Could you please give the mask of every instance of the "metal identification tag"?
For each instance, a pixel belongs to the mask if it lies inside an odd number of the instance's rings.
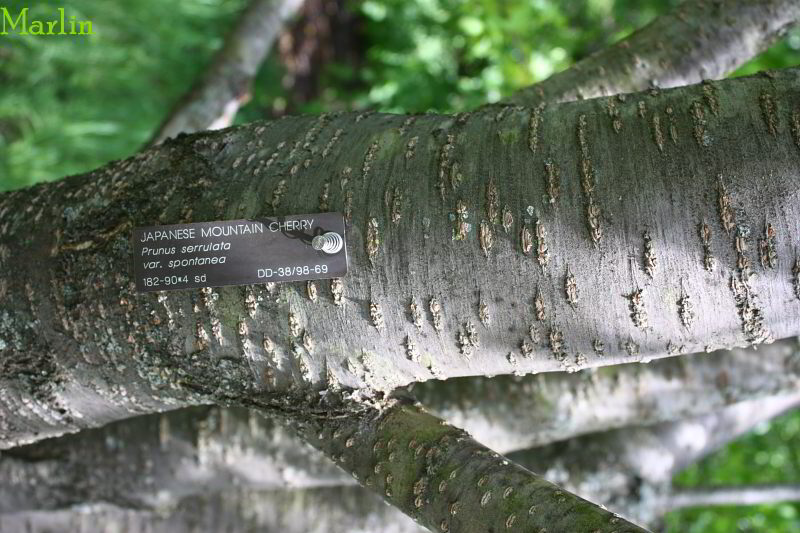
[[[347,273],[347,259],[344,217],[339,213],[320,213],[314,214],[169,225],[137,228],[133,230],[133,254],[135,283],[137,290],[142,292],[319,279],[341,277]]]

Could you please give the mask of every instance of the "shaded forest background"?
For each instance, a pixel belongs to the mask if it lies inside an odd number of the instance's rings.
[[[589,0],[575,1],[521,0],[308,0],[299,17],[289,24],[258,74],[250,102],[237,115],[237,124],[289,114],[370,108],[387,112],[458,112],[500,99],[522,86],[529,85],[622,38],[675,5],[677,1]],[[0,40],[0,192],[85,171],[134,153],[145,144],[173,105],[201,73],[246,2],[242,0],[145,0],[114,2],[103,0],[70,0],[68,9],[80,19],[92,20],[96,34],[90,38],[4,38]],[[800,478],[800,412],[795,412],[758,427],[756,431],[687,470],[675,480],[677,485],[797,482]],[[766,531],[800,531],[800,503],[779,505],[681,510],[668,515],[669,531],[693,532]],[[740,68],[733,76],[800,64],[800,30],[795,30],[765,53]],[[13,10],[30,4],[32,18],[50,16],[53,8],[14,1],[3,3]]]

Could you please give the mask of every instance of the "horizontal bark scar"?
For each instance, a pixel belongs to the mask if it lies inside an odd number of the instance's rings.
[[[483,298],[482,296],[479,301],[478,309],[478,313],[479,319],[484,326],[487,327],[491,324],[491,317],[490,310],[489,306]]]
[[[576,307],[579,299],[579,292],[576,280],[574,276],[571,272],[568,265],[567,270],[564,282],[564,289],[567,300],[570,305],[574,308]]]
[[[767,222],[765,226],[765,232],[763,237],[759,241],[759,254],[761,265],[765,268],[774,269],[777,263],[776,234],[776,231],[771,223]]]
[[[777,112],[777,105],[773,96],[766,91],[761,93],[759,100],[762,113],[762,117],[764,121],[768,131],[773,137],[777,137],[779,122],[779,118]]]
[[[333,278],[330,283],[330,290],[332,295],[333,301],[336,306],[340,306],[343,305],[343,294],[344,290],[343,281],[339,278]]]
[[[694,306],[688,294],[684,294],[678,301],[679,319],[680,317],[681,322],[686,329],[690,329],[694,321],[695,317]]]
[[[493,176],[489,181],[486,187],[486,214],[490,224],[496,224],[498,220],[498,194],[494,178]]]
[[[362,168],[362,178],[366,183],[374,160],[380,146],[379,140],[376,140],[371,143],[364,157]]]
[[[452,134],[447,134],[446,141],[440,149],[439,154],[438,179],[439,179],[437,187],[439,190],[442,201],[445,200],[448,185],[452,185],[454,174],[458,174],[458,165],[451,160],[454,148],[455,136]]]
[[[443,324],[442,307],[440,301],[436,297],[432,297],[429,302],[429,308],[431,315],[433,326],[436,331],[441,332],[443,328]]]
[[[506,204],[503,209],[502,216],[502,222],[503,228],[505,233],[509,233],[513,226],[514,218],[512,213],[509,207]]]
[[[537,260],[541,268],[544,269],[548,263],[550,254],[547,242],[547,233],[545,228],[538,216],[535,225],[535,229],[537,241]]]
[[[712,231],[704,218],[699,225],[699,232],[702,244],[703,252],[703,259],[704,267],[708,272],[712,272],[715,268],[716,260],[713,255],[711,247],[712,239]]]
[[[602,210],[595,200],[594,194],[595,186],[595,171],[593,167],[589,152],[589,146],[587,128],[586,115],[580,114],[578,121],[577,134],[579,143],[580,155],[581,186],[584,196],[586,207],[587,224],[593,244],[598,245],[602,237],[603,232],[601,222]]]
[[[385,323],[383,314],[382,309],[379,303],[373,300],[369,303],[369,312],[371,321],[373,326],[379,331],[383,331],[385,328]]]
[[[620,112],[616,105],[616,100],[613,98],[608,98],[606,104],[606,111],[612,122],[612,127],[615,133],[619,133],[621,130],[623,125]]]
[[[704,101],[714,116],[719,116],[720,107],[717,89],[713,82],[709,80],[704,80],[702,83],[702,89]]]
[[[411,321],[417,329],[417,330],[421,331],[423,324],[423,319],[422,312],[412,296],[409,306],[409,314]]]
[[[319,197],[319,208],[320,212],[327,212],[330,207],[330,181],[326,181],[323,185],[322,190]]]
[[[479,237],[479,242],[481,250],[487,259],[493,246],[493,231],[490,223],[485,219],[480,222]]]
[[[546,318],[546,310],[543,298],[539,290],[534,298],[534,310],[536,319],[543,322]]]
[[[398,187],[393,187],[395,188],[391,191],[389,204],[390,208],[390,218],[393,224],[397,224],[401,220],[404,197],[402,190]]]
[[[730,277],[730,286],[734,299],[735,304],[742,326],[742,330],[748,342],[754,343],[771,342],[771,335],[764,325],[763,320],[764,320],[763,313],[755,304],[754,296],[746,278],[746,274],[740,271],[738,279],[735,274]]]
[[[374,266],[378,257],[380,246],[380,240],[378,220],[374,217],[370,217],[367,223],[366,246],[366,252],[371,265]]]
[[[539,135],[539,129],[541,121],[541,115],[545,105],[541,103],[530,111],[528,134],[528,146],[531,152],[535,154],[537,150]]]
[[[666,106],[665,111],[667,118],[670,138],[673,144],[677,144],[678,140],[678,136],[677,125],[674,114],[674,109],[670,106]]]
[[[795,146],[800,150],[800,108],[796,108],[792,110],[791,119],[791,134],[794,141]]]
[[[800,258],[796,258],[792,270],[792,283],[796,297],[800,300]]]
[[[281,179],[278,183],[273,191],[271,200],[270,204],[274,212],[277,210],[286,191],[287,187],[285,179]]]
[[[693,101],[690,107],[690,112],[693,124],[693,132],[694,138],[698,145],[702,147],[708,147],[711,143],[711,139],[706,129],[707,125],[707,121],[705,117],[705,112],[702,103],[699,101]]]
[[[416,117],[411,116],[405,119],[402,124],[398,130],[399,136],[404,136],[416,120]]]
[[[476,327],[471,321],[467,321],[464,325],[463,330],[458,332],[458,343],[461,354],[468,358],[471,357],[475,348],[479,347],[480,343]]]
[[[645,273],[652,278],[658,262],[652,239],[648,231],[644,231],[643,234],[644,247],[643,260]]]
[[[326,145],[321,154],[323,159],[327,157],[330,153],[341,137],[344,132],[345,131],[339,127],[331,138]]]
[[[317,303],[318,299],[318,291],[315,282],[311,280],[307,282],[306,288],[306,292],[309,299],[312,303]]]
[[[467,239],[468,234],[472,228],[472,224],[468,222],[469,216],[469,212],[466,203],[462,200],[458,200],[456,206],[455,212],[450,215],[451,219],[454,224],[454,227],[452,233],[452,240],[457,241],[463,241]]]
[[[560,192],[560,172],[558,166],[553,162],[547,159],[544,164],[546,175],[546,186],[549,204],[554,205],[557,203]]]
[[[629,305],[631,318],[635,326],[643,331],[649,329],[649,321],[643,298],[643,289],[637,289],[628,295]]]
[[[414,136],[407,142],[406,147],[406,151],[404,156],[407,161],[414,157],[416,148],[419,138],[418,136]]]
[[[527,225],[523,225],[520,234],[520,244],[523,255],[528,255],[531,253],[533,246],[533,241],[532,234],[530,230]]]
[[[730,235],[735,225],[735,215],[731,203],[731,199],[726,189],[721,176],[718,176],[718,206],[720,219],[724,230]]]
[[[126,221],[119,224],[113,228],[105,232],[99,232],[96,239],[88,240],[80,242],[65,243],[58,246],[51,255],[55,256],[62,251],[81,251],[100,246],[120,234],[126,231],[132,227],[132,221]]]

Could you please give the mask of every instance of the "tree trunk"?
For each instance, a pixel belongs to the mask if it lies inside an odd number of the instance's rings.
[[[180,133],[189,133],[211,129],[220,129],[231,125],[240,106],[250,100],[250,87],[259,68],[268,54],[285,20],[291,17],[302,5],[302,0],[252,0],[242,14],[207,70],[187,94],[182,97],[151,139],[150,144],[157,144]]]
[[[213,494],[187,498],[175,507],[153,510],[124,509],[110,505],[98,504],[69,509],[40,511],[21,511],[0,515],[0,533],[51,533],[55,531],[68,531],[72,533],[118,533],[122,532],[177,533],[196,533],[200,531],[228,532],[335,533],[421,533],[425,530],[393,508],[384,504],[374,495],[360,487],[353,486],[307,490],[281,491],[252,491],[231,489]]]
[[[184,137],[89,174],[0,195],[2,381],[0,421],[5,447],[147,411],[194,403],[235,402],[291,414],[303,412],[305,395],[351,388],[357,397],[376,397],[399,386],[436,377],[570,370],[763,341],[798,334],[800,305],[795,253],[800,207],[796,193],[798,182],[797,69],[773,74],[653,93],[561,104],[543,110],[505,107],[457,116],[329,115],[295,118]],[[130,228],[147,224],[308,212],[336,208],[347,215],[350,271],[343,281],[340,306],[322,282],[318,301],[308,299],[305,283],[140,294],[132,290]],[[607,114],[610,105],[619,111],[620,130]]]
[[[510,98],[510,102],[534,106],[544,102],[551,103],[638,91],[653,87],[662,88],[678,87],[700,82],[705,79],[719,79],[766,49],[800,19],[800,6],[793,0],[775,0],[763,2],[754,2],[750,0],[687,0],[673,11],[657,18],[651,23],[615,45],[596,53],[539,83],[519,90]]]

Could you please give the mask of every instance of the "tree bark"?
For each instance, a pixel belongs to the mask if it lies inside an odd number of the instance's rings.
[[[720,79],[767,48],[800,19],[800,6],[794,0],[774,0],[766,2],[755,2],[748,0],[687,0],[673,11],[657,18],[651,23],[615,45],[598,52],[541,82],[517,91],[508,100],[513,103],[535,106],[541,103],[551,103],[638,91],[653,87],[668,88],[693,84],[705,79]]]
[[[395,404],[381,410],[360,406],[348,416],[320,418],[298,425],[299,432],[307,441],[321,450],[361,483],[382,495],[390,503],[432,531],[457,531],[465,533],[518,529],[526,530],[581,531],[644,531],[591,503],[576,497],[486,448],[460,430],[410,404],[397,400]]]
[[[719,412],[680,421],[664,423],[649,427],[626,428],[588,435],[567,441],[510,454],[508,458],[542,475],[547,479],[584,498],[589,499],[641,524],[651,525],[657,522],[670,507],[669,502],[673,491],[672,478],[680,471],[748,431],[761,422],[766,421],[800,404],[800,392],[795,392],[760,400],[741,402],[725,408]]]
[[[254,491],[313,488],[353,483],[352,479],[278,422],[238,408],[210,408],[202,407],[140,417],[11,450],[0,458],[0,479],[7,480],[0,488],[0,512],[29,509],[57,509],[73,504],[85,505],[102,502],[123,506],[151,508],[179,502],[183,498],[238,487]],[[436,414],[456,426],[467,430],[477,441],[501,453],[533,447],[586,434],[626,426],[642,426],[710,414],[731,403],[797,391],[800,369],[796,341],[781,341],[755,352],[751,349],[659,360],[646,365],[632,364],[573,374],[552,373],[530,378],[495,378],[480,385],[476,379],[423,383],[413,388],[413,395]]]
[[[190,133],[212,129],[221,129],[231,125],[240,106],[250,99],[250,87],[259,67],[267,56],[285,21],[296,13],[302,4],[302,0],[253,0],[243,12],[209,67],[191,89],[182,97],[151,139],[149,144],[157,144],[180,133]]]
[[[722,350],[711,353],[661,359],[645,365],[629,364],[585,370],[577,373],[551,373],[520,377],[510,376],[457,378],[445,381],[430,381],[413,385],[412,394],[425,406],[450,423],[465,430],[483,444],[501,453],[538,446],[591,433],[629,426],[644,426],[709,414],[733,403],[792,392],[800,386],[800,349],[797,339],[787,339],[757,348]]]
[[[769,75],[619,98],[566,103],[544,109],[508,108],[451,116],[342,115],[294,118],[184,137],[86,175],[0,195],[2,399],[0,422],[5,447],[147,411],[196,403],[235,402],[292,414],[320,391],[353,390],[356,396],[377,397],[402,385],[433,378],[567,370],[645,360],[663,355],[748,344],[800,334],[795,253],[799,221],[796,69]],[[319,301],[308,300],[305,283],[141,294],[134,292],[130,272],[130,228],[147,224],[319,211],[321,195],[326,208],[346,212],[350,265],[339,306],[323,282]],[[624,126],[617,132],[606,110],[615,105]],[[298,329],[314,342],[307,350],[297,334]]]
[[[254,517],[288,523],[289,531],[312,531],[312,526],[296,517],[290,523],[285,518],[289,511],[258,513],[257,509],[284,505],[295,509],[293,502],[305,501],[311,509],[327,508],[327,487],[333,482],[346,498],[329,523],[331,528],[364,523],[372,524],[372,531],[416,530],[412,522],[393,514],[383,517],[372,498],[355,487],[346,487],[355,480],[310,452],[305,444],[288,440],[280,425],[245,412],[228,409],[203,409],[209,416],[187,425],[184,417],[166,422],[144,417],[7,452],[0,466],[5,484],[0,495],[0,531],[18,531],[23,519],[35,525],[60,520],[62,524],[82,524],[86,531],[101,530],[102,523],[115,524],[122,520],[134,520],[130,529],[177,527],[198,501],[221,511],[195,518],[196,526],[217,531],[218,515],[230,520],[239,515],[244,524]],[[543,474],[546,478],[642,523],[654,523],[673,506],[673,495],[684,490],[671,487],[671,480],[678,471],[764,421],[800,402],[798,393],[732,405],[719,413],[649,427],[625,428],[514,453],[510,457]],[[351,500],[361,500],[364,504],[352,509]],[[286,492],[263,489],[295,488]],[[278,464],[285,466],[283,472],[277,473]],[[160,416],[176,418],[175,412]],[[114,507],[102,508],[103,501]],[[151,436],[143,443],[142,434]],[[324,527],[324,521],[313,526]]]
[[[762,485],[726,486],[704,487],[693,489],[679,489],[669,496],[668,506],[671,510],[688,507],[727,505],[747,505],[770,504],[793,501],[800,501],[800,486],[788,484],[766,484]]]
[[[187,497],[204,497],[238,488],[249,492],[317,488],[352,484],[353,480],[313,448],[301,441],[294,432],[274,420],[262,417],[252,410],[202,407],[134,418],[94,429],[13,449],[0,456],[0,513],[28,510],[64,509],[70,506],[106,503],[120,507],[156,510],[177,505]]]
[[[213,494],[186,498],[178,506],[152,510],[127,509],[105,504],[98,504],[58,510],[20,511],[0,515],[0,533],[51,533],[55,531],[69,531],[73,533],[117,533],[121,532],[190,533],[208,531],[232,533],[257,531],[291,533],[419,533],[426,531],[393,508],[382,503],[378,497],[359,486],[288,491],[254,491],[231,489]]]

